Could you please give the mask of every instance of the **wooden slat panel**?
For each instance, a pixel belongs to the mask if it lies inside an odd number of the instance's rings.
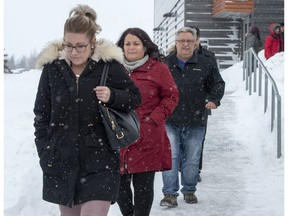
[[[242,1],[230,0],[232,1],[218,0],[213,0],[212,11],[212,16],[215,17],[224,17],[228,15],[231,16],[231,13],[238,13],[234,15],[236,16],[240,16],[241,18],[241,13],[245,14],[254,12],[253,11],[253,0]]]

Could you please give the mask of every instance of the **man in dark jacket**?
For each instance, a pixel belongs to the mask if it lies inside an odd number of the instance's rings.
[[[209,57],[195,53],[197,36],[196,30],[188,27],[182,27],[176,34],[176,51],[167,57],[166,62],[170,70],[179,91],[179,101],[177,106],[171,116],[167,120],[166,127],[171,144],[172,152],[172,170],[162,172],[164,185],[162,190],[164,197],[159,204],[162,206],[174,207],[178,205],[177,200],[179,185],[178,172],[180,161],[182,165],[181,180],[182,187],[181,192],[184,196],[185,201],[190,204],[198,202],[195,192],[198,181],[199,164],[202,150],[202,143],[205,136],[207,121],[207,110],[215,109],[220,105],[220,101],[224,94],[225,84],[214,61]]]
[[[218,68],[218,66],[217,62],[214,52],[210,51],[202,46],[200,42],[200,29],[198,27],[190,26],[190,28],[195,29],[197,33],[196,47],[195,52],[198,54],[203,55],[211,59]],[[205,130],[205,135],[203,140],[202,147],[201,155],[199,165],[199,169],[198,182],[201,182],[201,179],[200,174],[202,170],[203,158],[203,151],[205,138],[207,130],[207,124]],[[210,115],[211,115],[211,110],[209,109],[207,109],[207,114]]]
[[[200,29],[197,27],[191,26],[187,26],[189,27],[196,30],[197,35],[196,44],[196,48],[194,52],[200,55],[203,55],[211,59],[218,68],[218,66],[217,62],[214,52],[208,50],[203,47],[200,42]],[[200,175],[202,170],[203,158],[203,151],[205,138],[207,129],[207,125],[206,124],[205,134],[202,145],[201,158],[200,156],[199,169],[198,182],[201,182],[202,180]],[[207,109],[207,114],[210,115],[211,115],[211,110],[209,109]],[[181,160],[180,162],[180,166],[179,170],[181,171]],[[176,52],[176,46],[175,49],[173,52]]]

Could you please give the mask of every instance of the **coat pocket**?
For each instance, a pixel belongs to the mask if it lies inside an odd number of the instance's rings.
[[[159,145],[161,146],[163,141],[163,132],[164,134],[163,127],[162,127],[157,126],[154,122],[141,122],[140,133],[140,139],[136,144],[139,150],[149,150],[157,148],[160,148]]]
[[[59,174],[59,151],[51,147],[50,142],[47,142],[41,154],[39,163],[41,168],[44,173],[47,173],[51,175],[55,175],[55,176]]]

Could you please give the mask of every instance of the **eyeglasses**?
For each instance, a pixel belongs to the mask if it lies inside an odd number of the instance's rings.
[[[195,41],[196,40],[176,40],[176,42],[182,45],[186,43],[189,45],[193,44]]]
[[[74,46],[67,44],[62,44],[63,49],[68,52],[72,52],[73,48],[75,48],[78,53],[84,53],[86,51],[86,47],[90,44],[91,41],[88,41],[90,42],[86,45],[78,45]]]

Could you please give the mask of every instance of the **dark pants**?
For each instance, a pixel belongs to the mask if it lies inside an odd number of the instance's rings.
[[[202,167],[203,155],[204,143],[207,130],[207,124],[205,127],[205,131],[204,138],[202,142],[202,148],[200,160],[199,165],[199,175],[201,173]]]
[[[155,172],[143,172],[145,173],[129,174],[121,176],[120,188],[118,201],[117,202],[119,206],[121,212],[123,216],[149,216],[153,201],[154,197],[154,182]],[[134,201],[133,199],[133,195],[131,187],[131,183],[132,181],[134,192]]]

